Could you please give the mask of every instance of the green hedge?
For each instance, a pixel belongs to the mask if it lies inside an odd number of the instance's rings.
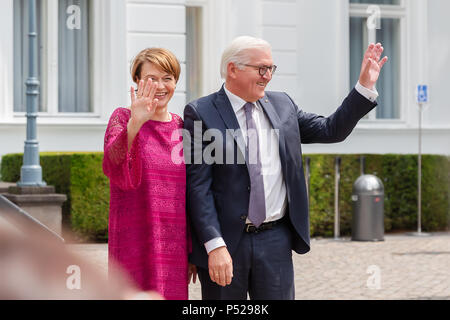
[[[63,208],[63,220],[66,226],[70,226],[75,233],[85,239],[100,241],[107,241],[109,197],[109,183],[102,171],[102,153],[41,153],[41,165],[43,169],[43,178],[50,185],[54,185],[57,192],[67,194],[68,199]],[[417,230],[417,155],[366,155],[366,174],[376,174],[383,182],[385,187],[385,231]],[[424,231],[447,231],[450,224],[450,158],[442,156],[423,155],[422,226]],[[322,155],[304,155],[311,158],[310,200],[311,236],[333,237],[334,223],[334,163],[336,155]],[[338,155],[342,158],[339,202],[341,218],[340,229],[342,235],[351,235],[352,206],[351,197],[353,184],[360,174],[360,155]],[[9,182],[19,181],[22,162],[22,154],[12,154],[2,157],[1,172],[3,181]]]
[[[417,230],[417,155],[393,155],[365,155],[366,161],[365,173],[375,175],[381,179],[385,188],[385,231]],[[446,231],[450,225],[450,158],[444,156],[424,155],[422,173],[422,230],[427,231]],[[327,236],[333,236],[334,228],[334,213],[335,159],[337,155],[305,155],[311,158],[310,191],[311,195],[310,200],[311,236]],[[339,198],[339,207],[341,219],[340,224],[341,235],[351,235],[352,207],[351,199],[353,184],[360,175],[360,155],[339,155],[341,159]]]
[[[107,241],[108,231],[109,189],[109,183],[102,171],[102,167],[103,153],[100,152],[96,153],[40,153],[40,162],[43,172],[43,180],[49,185],[55,186],[56,192],[68,195],[68,199],[63,206],[63,226],[71,229],[76,235],[84,240]],[[17,182],[20,178],[20,169],[22,165],[22,154],[12,154],[3,156],[1,166],[1,172],[2,180],[6,182]]]

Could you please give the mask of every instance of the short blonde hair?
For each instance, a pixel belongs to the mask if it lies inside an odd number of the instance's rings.
[[[134,59],[132,63],[131,70],[131,74],[133,81],[137,84],[141,78],[141,72],[143,64],[147,62],[151,63],[158,67],[162,70],[174,76],[176,82],[178,82],[180,75],[181,70],[180,65],[178,60],[173,53],[166,49],[162,48],[148,48],[141,51]]]
[[[221,61],[221,77],[226,80],[227,74],[227,68],[229,63],[231,62],[237,65],[242,64],[247,64],[250,62],[251,58],[246,51],[249,49],[266,49],[271,51],[271,45],[265,40],[248,36],[241,36],[234,39],[231,43],[225,50],[223,53]]]

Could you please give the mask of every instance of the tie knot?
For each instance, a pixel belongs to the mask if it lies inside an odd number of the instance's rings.
[[[249,102],[247,102],[244,106],[244,110],[246,114],[250,114],[251,115],[253,110],[254,104]]]

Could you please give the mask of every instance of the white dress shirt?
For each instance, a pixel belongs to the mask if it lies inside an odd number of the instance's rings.
[[[255,102],[252,116],[255,122],[258,137],[264,187],[265,196],[266,216],[265,223],[280,219],[284,216],[284,212],[287,202],[286,198],[287,192],[282,172],[281,163],[279,152],[279,142],[278,133],[273,128],[270,122],[259,102]],[[247,137],[247,125],[244,107],[247,102],[241,98],[231,93],[225,86],[225,91],[229,99],[241,129],[243,137]],[[246,145],[248,143],[247,139],[243,139]],[[251,222],[247,218],[247,224]]]
[[[279,220],[284,216],[287,203],[287,193],[281,166],[278,143],[278,133],[273,128],[259,103],[255,102],[252,116],[255,122],[259,140],[259,146],[266,203],[266,220],[263,222],[269,222]],[[242,132],[243,137],[247,137],[247,127],[244,106],[247,102],[241,98],[232,93],[224,86],[225,92],[235,113],[237,119]],[[355,88],[359,93],[372,102],[374,102],[378,96],[376,89],[371,90],[364,87],[358,82]],[[204,244],[208,254],[215,249],[226,245],[222,237],[218,237],[209,241]],[[251,223],[247,218],[246,223]],[[247,145],[247,139],[244,140]]]

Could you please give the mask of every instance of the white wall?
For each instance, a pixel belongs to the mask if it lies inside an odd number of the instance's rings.
[[[275,76],[268,89],[287,91],[303,110],[329,116],[338,106],[349,91],[348,60],[348,0],[130,0],[95,0],[100,9],[96,35],[98,50],[94,60],[97,66],[94,99],[97,112],[92,116],[80,118],[68,117],[38,117],[38,135],[41,151],[101,151],[103,147],[103,136],[109,116],[116,107],[129,105],[128,89],[131,84],[129,65],[133,57],[143,48],[153,46],[166,47],[174,52],[182,64],[182,75],[175,95],[169,106],[170,111],[182,114],[185,103],[185,65],[186,59],[185,4],[203,6],[204,42],[204,95],[219,89],[222,82],[219,73],[219,64],[222,51],[234,37],[245,34],[266,38],[272,45],[274,61],[279,67]],[[407,71],[404,118],[401,122],[361,122],[347,141],[336,145],[306,145],[303,150],[308,153],[417,153],[417,110],[414,103],[414,88],[418,82],[428,82],[431,87],[431,106],[424,114],[424,153],[450,154],[450,100],[448,96],[450,77],[450,22],[448,15],[450,4],[447,0],[429,0],[425,1],[409,1],[407,25],[408,29],[405,49],[408,53],[405,60]],[[22,152],[25,138],[25,118],[13,116],[12,111],[12,0],[2,0],[0,4],[0,25],[4,31],[0,35],[0,155],[13,152]]]
[[[348,7],[346,0],[300,0],[298,10],[299,25],[298,30],[298,74],[299,80],[297,105],[303,110],[324,115],[330,115],[339,105],[341,101],[349,91],[348,58]]]
[[[405,75],[403,92],[402,121],[361,121],[350,137],[345,142],[334,145],[304,145],[304,153],[390,153],[413,154],[418,152],[418,111],[415,101],[415,89],[418,83],[430,84],[432,104],[423,113],[423,153],[450,155],[450,105],[447,95],[450,81],[450,23],[447,12],[450,8],[450,2],[443,0],[429,0],[427,1],[407,1],[407,16],[405,22],[407,28],[403,59],[405,66]],[[347,1],[320,0],[316,1],[300,0],[300,15],[303,22],[299,32],[300,44],[299,61],[301,61],[299,76],[301,94],[298,105],[306,111],[327,115],[334,111],[348,91],[341,83],[348,83],[348,64],[344,67],[332,67],[336,60],[346,63],[340,57],[347,59],[348,31]],[[344,41],[345,45],[340,45],[338,41]],[[326,56],[331,53],[331,57]]]
[[[428,11],[428,29],[429,33],[427,45],[429,46],[428,68],[428,76],[430,80],[432,102],[430,108],[426,113],[426,124],[430,126],[443,126],[450,129],[450,98],[449,94],[450,84],[450,22],[449,18],[450,6],[450,1],[442,0],[430,0]],[[447,143],[450,144],[450,138]]]
[[[262,37],[271,43],[274,63],[279,67],[272,81],[268,86],[268,90],[283,91],[287,92],[296,101],[299,97],[298,64],[300,59],[298,59],[298,31],[299,29],[298,4],[295,0],[275,1],[264,0],[262,3]]]
[[[150,0],[127,0],[127,59],[129,68],[134,57],[142,50],[149,47],[163,47],[168,49],[174,53],[179,60],[181,65],[181,75],[174,95],[169,105],[169,111],[181,115],[183,114],[183,110],[186,103],[186,84],[185,80],[186,60],[186,25],[185,0],[168,0],[164,1]],[[128,88],[133,84],[130,73],[128,73]]]

